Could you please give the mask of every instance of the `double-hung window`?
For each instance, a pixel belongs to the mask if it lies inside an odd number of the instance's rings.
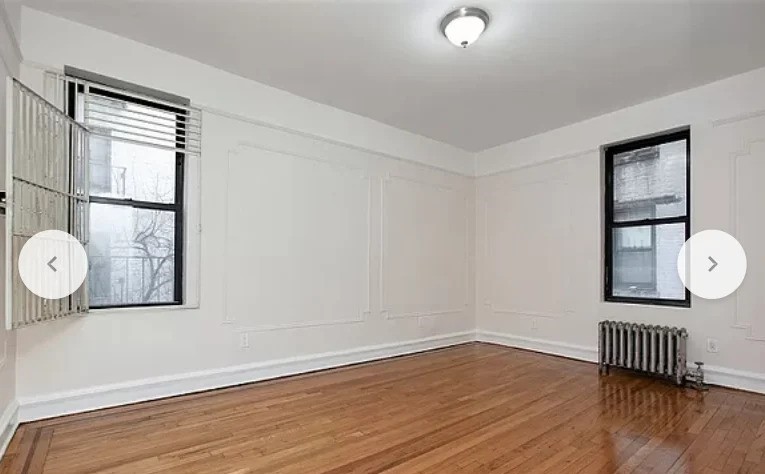
[[[688,129],[605,147],[605,300],[615,302],[690,306],[690,294],[681,281],[677,272],[677,258],[682,245],[690,236],[690,132]]]
[[[118,81],[106,84],[69,76],[67,84],[67,98],[69,113],[88,127],[92,135],[90,140],[89,279],[90,308],[104,308],[182,304],[184,300],[184,164],[188,148],[198,147],[198,122],[185,103],[156,96],[142,87],[138,92]]]

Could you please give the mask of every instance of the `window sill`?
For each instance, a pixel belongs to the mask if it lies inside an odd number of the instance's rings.
[[[146,306],[117,307],[111,308],[100,308],[90,309],[88,313],[95,315],[105,315],[115,313],[137,313],[160,312],[191,310],[199,309],[200,308],[199,304],[189,304],[177,305],[170,304],[166,305]]]
[[[691,309],[691,301],[668,301],[643,299],[623,298],[608,298],[601,300],[601,303],[608,304],[619,304],[639,307],[659,309],[669,309],[682,310]]]

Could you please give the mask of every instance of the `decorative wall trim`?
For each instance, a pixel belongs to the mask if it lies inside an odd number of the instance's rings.
[[[84,389],[53,393],[42,396],[20,398],[19,419],[23,422],[174,396],[288,376],[409,354],[471,342],[475,339],[474,331],[465,331],[414,340],[361,347],[352,349],[277,360],[266,361],[187,373],[92,387]]]
[[[310,321],[299,321],[291,323],[281,324],[265,324],[253,326],[234,327],[234,331],[238,333],[252,333],[289,330],[296,329],[301,329],[332,326],[366,323],[366,316],[369,312],[362,312],[356,317],[345,319]],[[228,319],[223,324],[228,324],[235,325],[237,320]]]
[[[19,424],[19,403],[14,398],[11,402],[0,416],[0,458],[1,460]]]
[[[425,317],[432,316],[443,316],[453,314],[459,314],[464,312],[465,308],[454,309],[436,310],[429,311],[397,313],[392,313],[386,309],[382,309],[380,312],[383,317],[389,320],[404,319]]]
[[[490,343],[548,354],[556,355],[597,364],[598,357],[597,347],[593,347],[519,336],[497,332],[478,330],[476,334],[477,341]],[[737,370],[714,366],[705,365],[705,378],[709,384],[765,394],[765,374]]]
[[[516,183],[509,187],[488,190],[480,201],[484,220],[483,225],[484,264],[493,281],[501,280],[494,275],[494,270],[490,263],[492,259],[491,250],[492,239],[489,231],[490,225],[489,197],[505,194],[522,186],[541,184],[549,185],[553,184],[560,185],[562,189],[563,203],[567,213],[565,227],[567,232],[572,233],[573,217],[573,199],[568,198],[570,182],[567,178],[569,172],[568,168],[563,175],[557,175],[547,179],[535,179]],[[553,318],[561,318],[574,312],[568,308],[565,300],[569,292],[570,278],[562,278],[563,301],[561,302],[563,307],[560,311],[551,312],[545,311],[539,311],[529,308],[504,307],[496,306],[493,301],[495,298],[493,285],[488,286],[488,293],[483,304],[492,312],[496,314],[505,314],[532,317]],[[567,259],[570,252],[565,251],[568,239],[561,236],[560,241],[564,270],[560,275],[569,275],[568,268],[570,264]]]
[[[460,176],[473,177],[474,175],[471,164],[471,155],[465,151],[465,171],[459,171],[423,162],[416,159],[394,155],[346,142],[276,124],[229,112],[213,107],[201,105],[200,109],[204,111],[221,117],[243,122],[253,125],[309,139],[355,151],[361,152],[378,157],[416,165],[429,169],[434,170],[456,176]]]
[[[368,185],[366,222],[367,230],[367,248],[364,293],[364,308],[360,308],[359,312],[350,318],[327,321],[302,321],[284,324],[250,326],[237,328],[237,332],[263,332],[337,325],[363,323],[371,312],[372,258],[371,252],[372,242],[372,195],[373,191],[372,180],[363,169],[350,166],[314,157],[299,154],[244,141],[240,141],[228,151],[226,167],[226,188],[230,190],[231,164],[231,156],[237,156],[242,149],[246,148],[280,154],[340,169],[353,173],[357,173],[361,179],[365,179]],[[228,264],[230,257],[227,244],[224,253],[223,291],[225,296],[228,285]],[[235,324],[237,319],[228,312],[228,298],[223,298],[223,324]],[[224,239],[226,242],[228,238],[229,208],[229,195],[227,192],[224,197],[225,202],[224,225]]]
[[[484,178],[491,177],[535,167],[578,158],[594,153],[600,153],[600,148],[589,148],[587,149],[562,155],[557,155],[552,157],[542,158],[532,162],[517,164],[518,165],[512,164],[496,171],[480,174],[477,166],[475,174],[475,178]],[[480,152],[476,157],[476,164],[481,158],[479,155],[483,152]]]
[[[386,307],[384,278],[385,264],[385,234],[387,226],[386,213],[385,183],[394,180],[398,180],[438,189],[458,194],[462,191],[457,188],[395,175],[386,174],[381,180],[380,193],[380,201],[379,272],[379,283],[380,312],[384,318],[389,320],[398,319],[417,318],[431,316],[439,316],[462,313],[469,307],[470,275],[470,217],[468,199],[464,197],[465,213],[465,248],[464,252],[465,278],[465,292],[463,305],[458,308],[451,308],[436,310],[413,312],[394,313]]]
[[[498,314],[506,314],[529,317],[550,318],[550,319],[561,318],[566,314],[574,313],[572,311],[566,310],[559,312],[543,312],[531,310],[520,309],[500,308],[494,307],[490,301],[487,301],[486,304],[493,313]]]
[[[739,214],[739,194],[738,177],[739,173],[738,164],[740,159],[750,156],[755,145],[765,143],[765,138],[758,138],[745,141],[740,149],[730,154],[729,162],[730,196],[730,227],[736,237],[740,237]],[[760,342],[765,342],[765,336],[759,336],[754,334],[753,324],[750,322],[744,322],[739,320],[741,292],[736,290],[733,300],[733,316],[734,320],[731,327],[735,329],[742,329],[746,331],[745,339]]]
[[[761,110],[752,111],[739,114],[732,116],[719,119],[711,121],[711,125],[715,128],[732,124],[756,118],[765,117],[765,109],[759,109]]]

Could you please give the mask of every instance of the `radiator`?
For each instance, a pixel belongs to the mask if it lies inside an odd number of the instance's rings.
[[[603,321],[598,324],[599,368],[601,374],[607,374],[610,367],[617,367],[660,376],[671,379],[678,385],[683,385],[687,372],[686,359],[687,331],[683,328],[649,325],[612,321]]]

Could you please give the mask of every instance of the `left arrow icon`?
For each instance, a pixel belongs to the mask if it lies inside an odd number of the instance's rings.
[[[55,255],[47,264],[55,273],[57,270],[53,265],[53,264],[57,259],[57,257]]]

